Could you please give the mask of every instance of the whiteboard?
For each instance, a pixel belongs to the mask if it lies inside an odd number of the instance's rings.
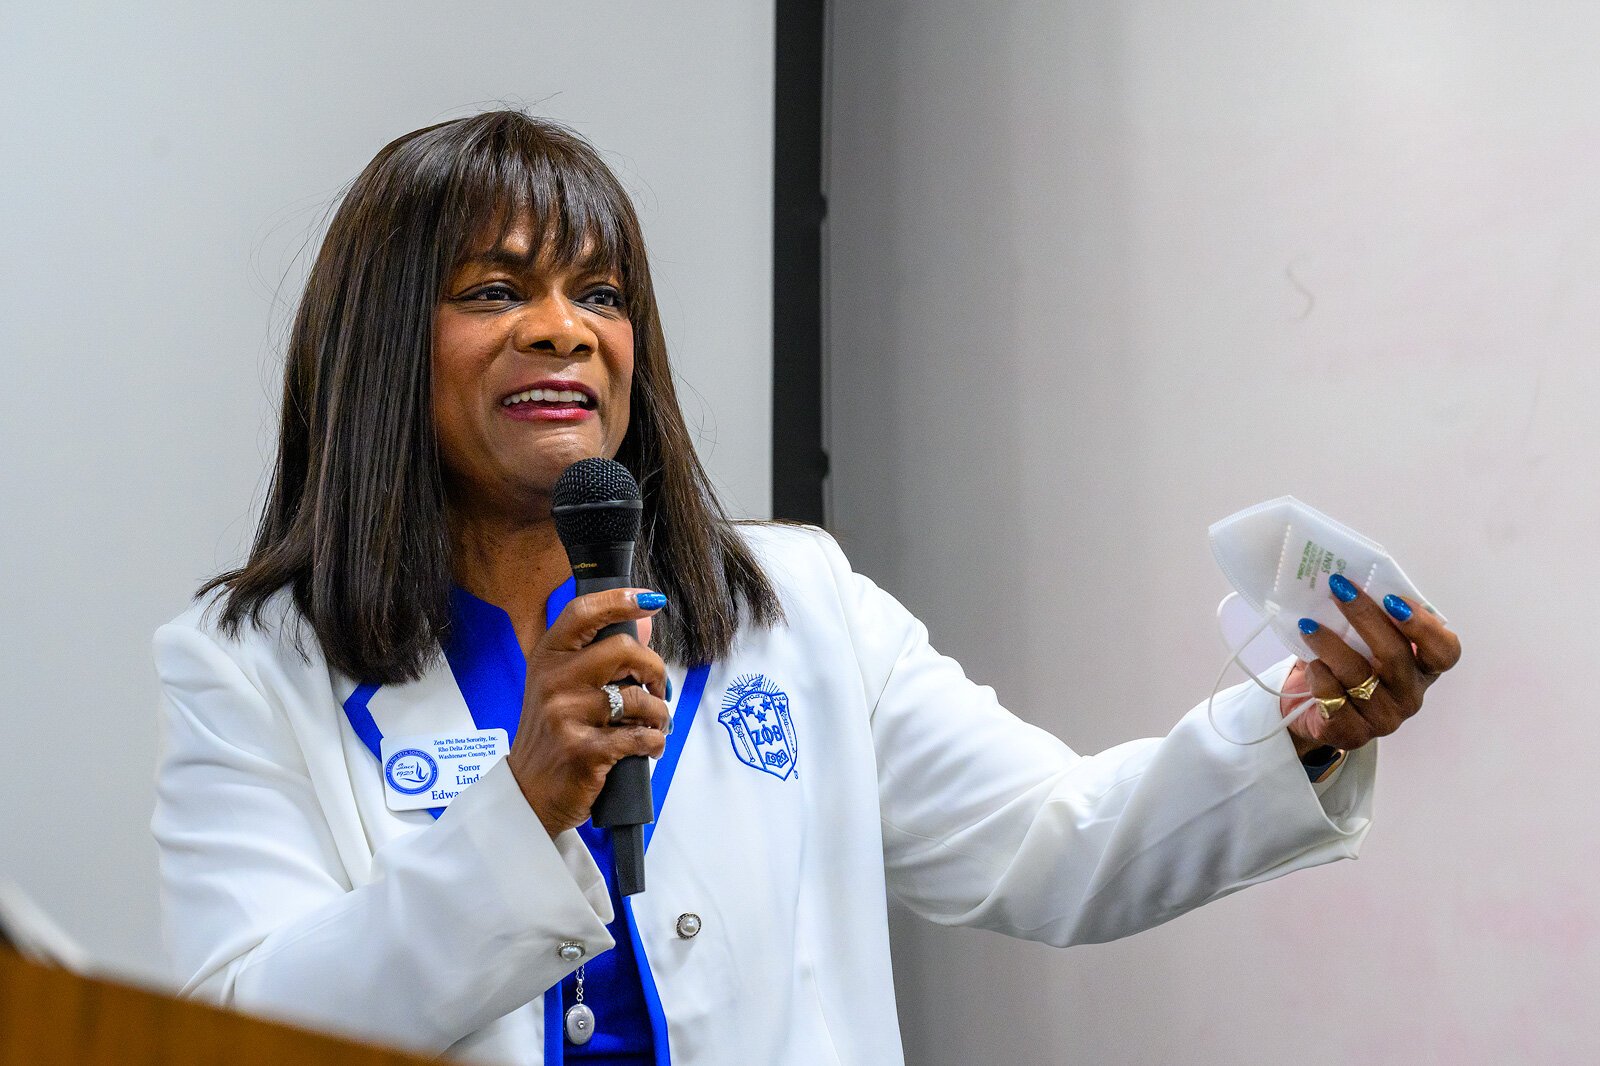
[[[598,8],[544,2],[479,8],[411,2],[167,3],[10,5],[0,17],[0,135],[9,161],[0,174],[0,335],[6,375],[0,433],[0,492],[7,521],[0,559],[8,590],[0,637],[11,656],[1,706],[11,739],[0,869],[18,880],[103,964],[150,978],[159,975],[155,857],[147,826],[153,799],[156,694],[148,639],[205,577],[238,560],[247,545],[272,452],[282,330],[336,194],[389,139],[424,125],[496,106],[518,106],[572,125],[595,144],[635,197],[651,250],[658,295],[691,429],[733,512],[764,517],[770,502],[772,5],[713,0],[686,8],[628,0]]]

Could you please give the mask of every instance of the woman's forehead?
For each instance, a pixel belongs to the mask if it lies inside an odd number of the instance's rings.
[[[592,230],[581,234],[568,232],[557,220],[541,220],[526,208],[513,211],[500,211],[477,227],[465,243],[461,257],[462,262],[481,262],[516,267],[566,265],[616,268],[618,258]]]

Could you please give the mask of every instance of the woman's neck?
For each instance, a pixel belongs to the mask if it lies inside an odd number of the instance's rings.
[[[492,515],[455,513],[451,522],[455,551],[455,581],[469,593],[507,611],[524,651],[531,648],[545,628],[545,605],[551,593],[571,575],[570,564],[552,520],[518,521]]]

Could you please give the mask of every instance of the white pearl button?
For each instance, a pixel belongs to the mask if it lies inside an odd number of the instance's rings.
[[[676,923],[676,931],[679,938],[688,939],[695,937],[702,930],[702,921],[699,915],[689,912],[679,916]]]
[[[573,963],[583,958],[586,952],[584,945],[574,941],[565,941],[558,947],[558,955],[564,962]]]

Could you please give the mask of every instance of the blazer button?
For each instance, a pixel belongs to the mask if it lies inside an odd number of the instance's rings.
[[[686,912],[678,917],[676,924],[676,931],[678,936],[683,939],[690,939],[696,936],[702,929],[702,921],[699,915],[691,912]]]
[[[585,946],[579,942],[573,941],[566,941],[561,943],[558,949],[558,955],[561,960],[567,963],[574,963],[583,958],[586,953]]]

